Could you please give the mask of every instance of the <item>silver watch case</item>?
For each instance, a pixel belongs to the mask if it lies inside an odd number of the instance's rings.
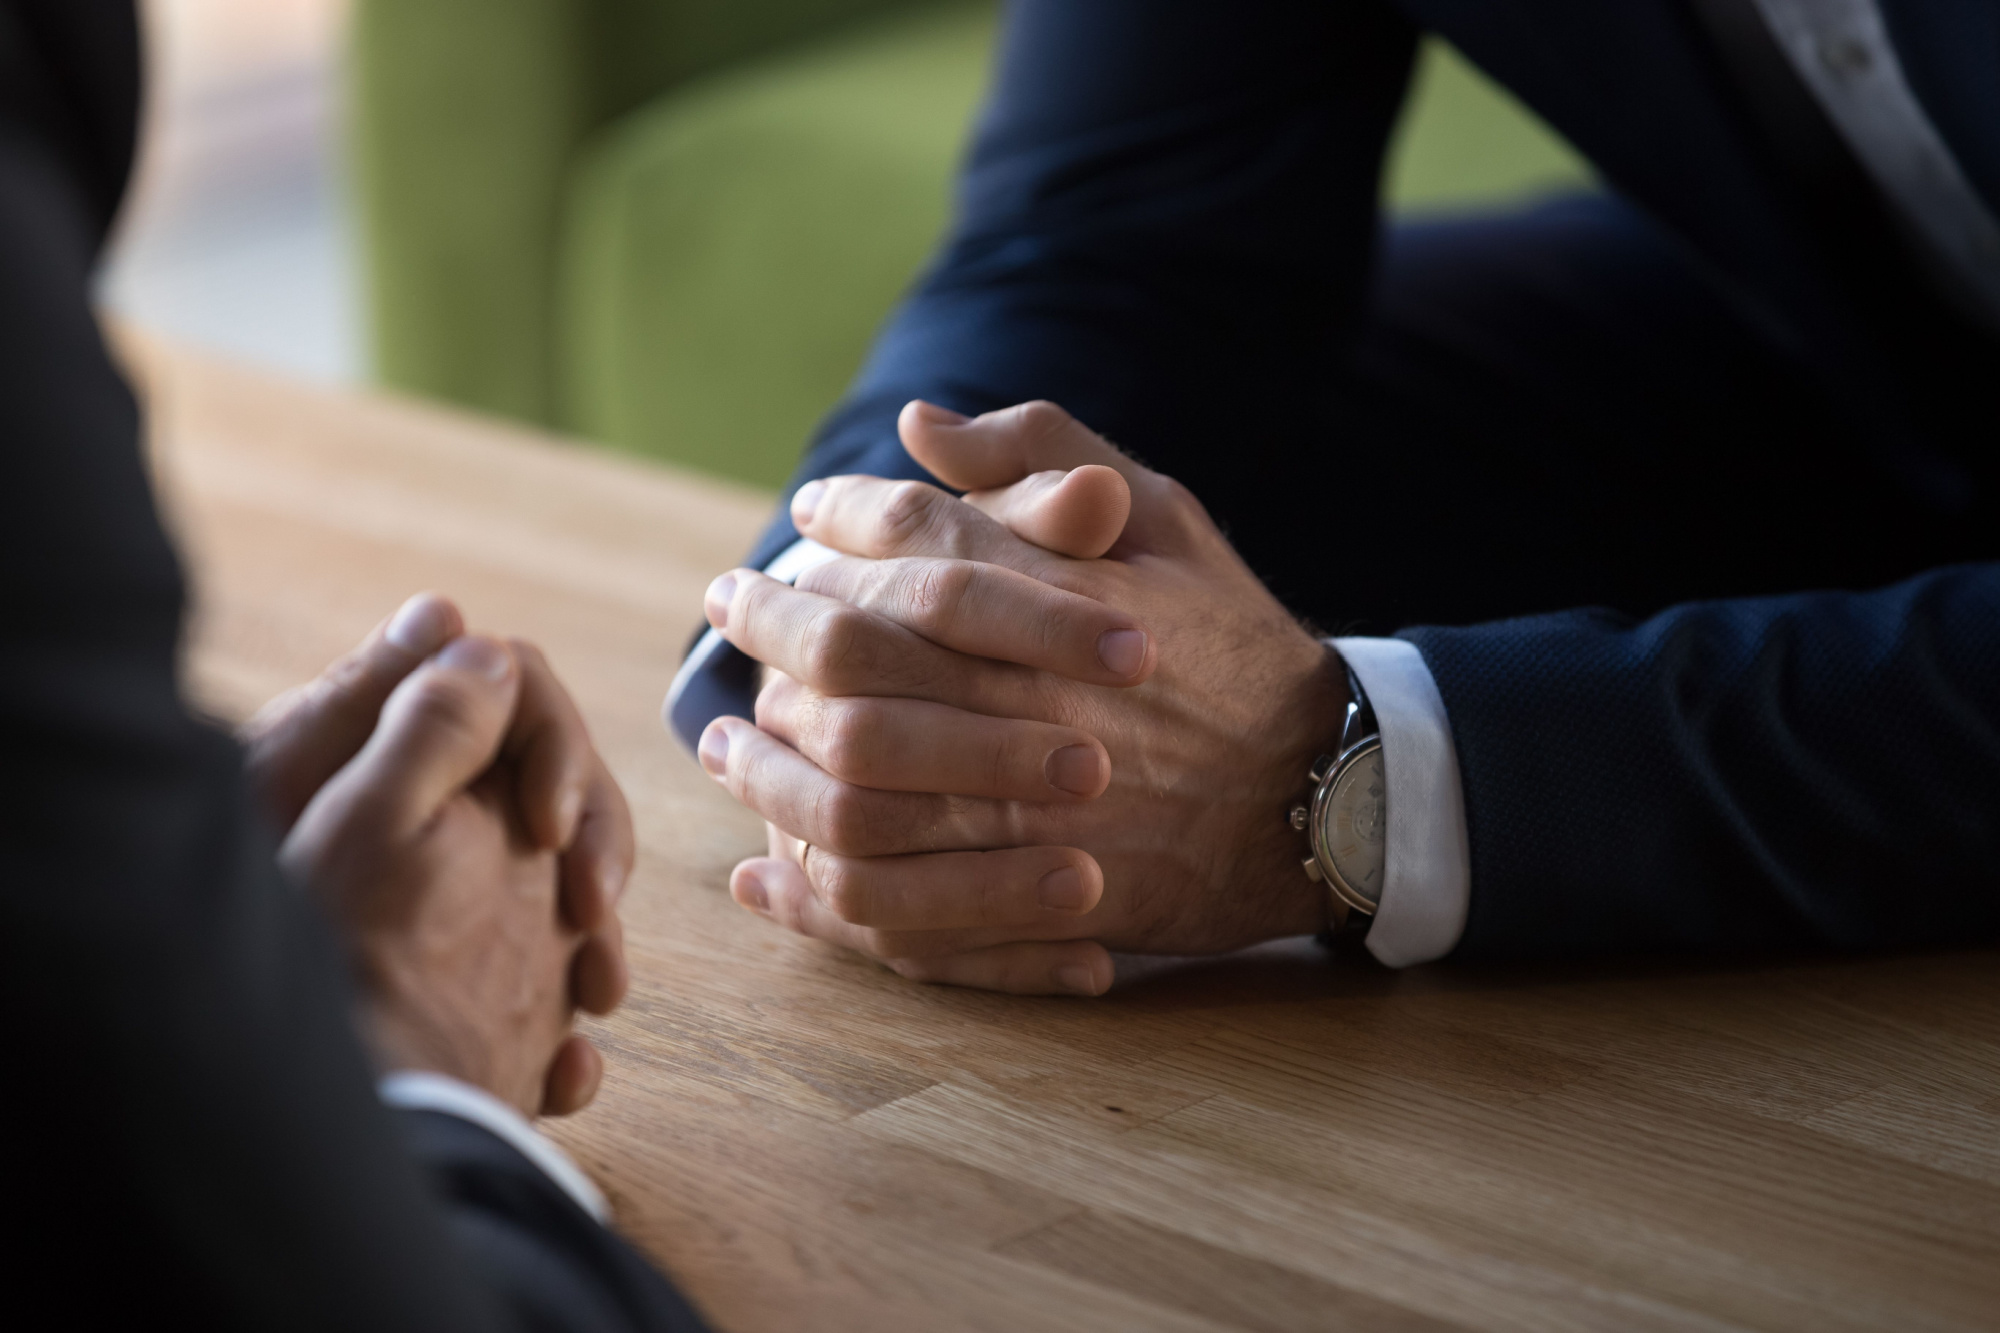
[[[1360,683],[1350,670],[1348,676],[1350,698],[1336,756],[1323,756],[1313,766],[1309,776],[1314,788],[1311,804],[1293,809],[1291,823],[1307,833],[1312,854],[1302,862],[1308,877],[1327,886],[1334,901],[1338,925],[1369,925],[1380,903],[1382,867],[1376,868],[1372,895],[1365,884],[1353,884],[1340,868],[1337,800],[1345,783],[1365,766],[1380,766],[1381,742],[1374,714]],[[1379,822],[1374,832],[1386,835],[1386,782],[1374,812]]]
[[[1379,905],[1381,886],[1379,866],[1375,873],[1372,895],[1368,885],[1351,883],[1341,868],[1339,839],[1349,832],[1336,827],[1341,810],[1337,802],[1347,782],[1358,777],[1380,760],[1381,746],[1379,735],[1368,735],[1343,750],[1337,757],[1320,760],[1311,775],[1316,784],[1308,821],[1308,832],[1313,855],[1308,864],[1308,873],[1326,884],[1332,895],[1350,912],[1372,918]]]

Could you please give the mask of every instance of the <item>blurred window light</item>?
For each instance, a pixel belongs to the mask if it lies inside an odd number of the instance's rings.
[[[146,121],[138,175],[101,281],[100,299],[109,310],[145,328],[254,363],[327,382],[353,382],[362,376],[358,273],[341,169],[341,65],[348,0],[143,0],[149,52]]]

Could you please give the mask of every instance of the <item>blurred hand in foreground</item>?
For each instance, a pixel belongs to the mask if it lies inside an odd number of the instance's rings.
[[[1347,692],[1336,658],[1265,590],[1186,488],[1135,463],[1051,403],[1029,404],[972,420],[916,402],[899,423],[908,452],[965,498],[919,483],[844,476],[802,487],[792,513],[802,534],[846,554],[786,585],[747,569],[721,576],[708,592],[709,622],[769,670],[755,720],[718,719],[700,741],[703,766],[770,823],[772,854],[740,864],[731,882],[738,901],[796,930],[872,955],[909,978],[1024,992],[1102,993],[1113,980],[1108,948],[1165,953],[1215,952],[1322,927],[1328,899],[1299,869],[1304,844],[1284,818],[1318,749],[1337,731]]]
[[[267,705],[244,729],[249,774],[284,840],[279,860],[327,910],[349,951],[360,989],[362,1033],[382,1069],[434,1070],[480,1086],[528,1114],[567,1114],[589,1104],[602,1077],[601,1057],[572,1027],[576,1009],[606,1014],[622,1000],[628,982],[616,906],[632,866],[634,842],[628,807],[567,694],[538,650],[528,643],[465,635],[461,613],[446,599],[421,594],[317,679]]]

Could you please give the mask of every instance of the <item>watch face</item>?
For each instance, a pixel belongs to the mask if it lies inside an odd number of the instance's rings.
[[[1322,808],[1320,830],[1325,851],[1344,883],[1373,905],[1380,902],[1386,859],[1386,783],[1382,752],[1379,743],[1353,759],[1339,775]]]

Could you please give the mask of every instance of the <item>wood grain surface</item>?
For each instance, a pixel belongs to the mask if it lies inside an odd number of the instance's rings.
[[[760,831],[669,740],[657,712],[712,575],[734,563],[763,519],[769,497],[427,408],[299,388],[128,338],[155,422],[157,470],[199,587],[187,676],[205,706],[233,718],[320,668],[414,590],[434,587],[458,597],[477,626],[537,639],[569,682],[634,804],[643,852],[625,908],[636,983],[626,1010],[597,1027],[611,1071],[598,1104],[552,1131],[605,1187],[623,1224],[725,1330],[877,1330],[2000,1329],[2000,955],[1984,952],[1868,960],[1397,973],[1286,943],[1221,961],[1133,965],[1104,1000],[1022,1000],[910,985],[866,963],[788,936],[733,906],[724,887],[729,865],[761,844]]]

